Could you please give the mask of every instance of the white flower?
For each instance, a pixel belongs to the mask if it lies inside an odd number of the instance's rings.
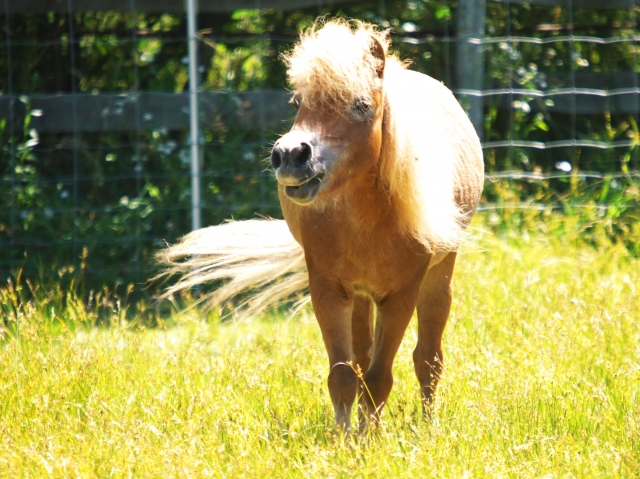
[[[512,103],[513,108],[518,109],[519,109],[525,113],[529,113],[531,112],[531,108],[529,104],[528,103],[524,101],[519,101],[517,100]]]
[[[410,22],[407,22],[402,25],[403,32],[412,33],[416,31],[417,29],[416,25]]]

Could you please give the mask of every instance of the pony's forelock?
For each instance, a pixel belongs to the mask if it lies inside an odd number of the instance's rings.
[[[379,41],[386,53],[389,45],[388,33],[378,31],[375,26],[363,22],[334,19],[318,21],[309,29],[301,33],[300,40],[291,51],[282,55],[287,68],[288,80],[294,87],[304,106],[314,109],[325,108],[344,110],[354,103],[357,99],[364,98],[370,99],[375,91],[381,88],[381,83],[376,72],[381,66],[381,61],[371,53],[374,38]]]

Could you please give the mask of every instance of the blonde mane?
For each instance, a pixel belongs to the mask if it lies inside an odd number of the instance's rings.
[[[442,128],[438,115],[425,113],[428,108],[435,110],[439,105],[420,105],[419,99],[415,97],[416,91],[407,84],[407,71],[394,62],[385,68],[385,116],[383,126],[383,146],[379,161],[380,175],[395,206],[402,230],[415,238],[431,252],[455,251],[464,238],[465,222],[469,219],[456,204],[454,179],[456,156],[450,138]],[[440,91],[438,95],[452,95],[444,86],[430,79]]]
[[[302,33],[300,40],[291,51],[283,56],[287,69],[288,78],[305,107],[316,109],[329,108],[345,112],[357,99],[368,98],[382,87],[385,97],[383,131],[383,150],[379,159],[379,169],[381,181],[397,211],[401,229],[421,242],[430,252],[455,250],[462,239],[464,218],[454,201],[454,168],[455,156],[436,122],[425,121],[412,99],[406,81],[411,79],[405,64],[388,51],[390,44],[387,31],[381,32],[373,25],[364,22],[334,19],[315,23],[308,31]],[[376,73],[382,63],[372,53],[373,38],[377,39],[385,51],[385,68],[382,82]],[[442,86],[444,95],[451,93]]]
[[[283,54],[282,58],[286,65],[288,80],[295,88],[305,106],[312,109],[329,108],[345,111],[358,99],[371,97],[373,93],[381,88],[381,83],[376,73],[381,61],[370,54],[374,36],[380,43],[386,52],[390,43],[387,32],[378,32],[373,25],[355,20],[334,19],[329,21],[318,20],[309,30],[301,33],[300,40],[290,52]]]

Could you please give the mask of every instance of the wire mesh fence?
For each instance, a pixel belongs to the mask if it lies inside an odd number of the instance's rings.
[[[280,216],[275,185],[266,160],[270,144],[293,122],[283,67],[278,57],[318,15],[338,14],[370,21],[392,30],[394,49],[416,69],[443,81],[458,96],[482,138],[488,177],[481,210],[595,209],[605,216],[612,206],[638,212],[638,112],[639,108],[637,12],[634,0],[431,1],[415,0],[326,1],[322,0],[267,0],[201,1],[198,6],[198,111],[202,224],[215,224],[229,217]],[[0,52],[0,275],[76,278],[90,286],[132,282],[141,285],[153,271],[152,253],[166,241],[172,242],[191,229],[192,187],[187,20],[182,3],[145,0],[67,0],[63,1],[3,0]]]

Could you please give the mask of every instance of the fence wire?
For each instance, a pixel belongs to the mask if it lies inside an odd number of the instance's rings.
[[[538,2],[487,1],[481,12],[472,9],[485,3],[468,0],[291,1],[289,10],[275,9],[270,0],[237,0],[237,11],[226,11],[215,2],[200,1],[198,42],[199,110],[203,225],[215,224],[229,217],[280,216],[275,185],[266,160],[270,145],[292,122],[283,67],[277,55],[295,41],[299,29],[319,15],[345,14],[391,28],[394,47],[401,57],[413,60],[413,68],[446,82],[467,110],[481,137],[487,168],[487,181],[481,211],[606,209],[614,205],[637,210],[639,109],[637,12],[633,2],[576,2],[565,0]],[[3,37],[0,43],[0,276],[73,277],[93,288],[106,284],[135,282],[139,288],[153,272],[153,252],[166,242],[172,242],[191,229],[191,205],[187,25],[184,11],[161,11],[149,1],[97,2],[64,1],[50,11],[36,5],[28,13],[20,0],[3,0]],[[476,69],[465,75],[465,63]]]

